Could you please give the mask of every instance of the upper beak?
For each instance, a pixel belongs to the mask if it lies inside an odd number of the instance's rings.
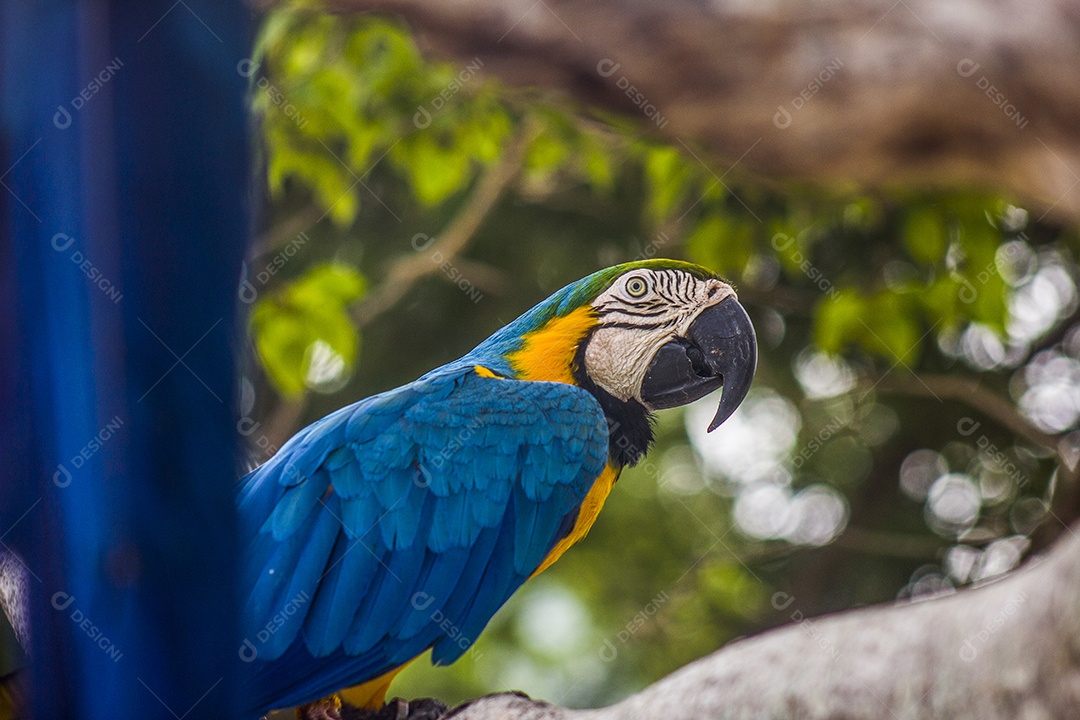
[[[727,420],[745,398],[755,374],[757,357],[756,335],[749,316],[735,298],[731,297],[706,308],[693,320],[684,337],[678,337],[662,346],[652,358],[641,387],[641,399],[653,409],[669,408],[688,404],[722,387],[722,394],[717,412],[708,428],[710,432]]]

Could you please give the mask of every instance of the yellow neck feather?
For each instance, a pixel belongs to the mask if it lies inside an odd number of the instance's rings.
[[[549,381],[575,384],[572,372],[572,365],[579,343],[597,323],[594,310],[588,306],[577,309],[564,316],[554,318],[539,329],[525,336],[523,347],[507,356],[519,379],[534,381]]]

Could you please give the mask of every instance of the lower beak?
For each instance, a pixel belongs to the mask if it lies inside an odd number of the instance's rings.
[[[641,387],[641,399],[653,409],[671,408],[688,404],[722,387],[722,394],[717,412],[709,427],[710,432],[728,419],[744,399],[751,385],[756,370],[757,352],[756,335],[749,316],[735,298],[731,297],[702,310],[692,323],[683,337],[678,337],[662,346],[652,358]]]

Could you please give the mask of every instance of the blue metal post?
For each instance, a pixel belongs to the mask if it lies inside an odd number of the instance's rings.
[[[0,4],[0,544],[17,554],[29,575],[31,628],[30,673],[35,718],[192,718],[233,716],[237,616],[233,503],[237,438],[232,411],[238,326],[236,287],[247,236],[248,161],[244,96],[247,85],[236,66],[248,53],[250,14],[242,3],[211,0],[152,0],[129,2],[23,0]]]

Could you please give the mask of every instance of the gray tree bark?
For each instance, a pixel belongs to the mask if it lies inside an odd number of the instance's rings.
[[[385,10],[406,16],[439,54],[463,61],[480,58],[484,67],[513,84],[542,86],[569,94],[589,104],[620,111],[701,153],[721,177],[734,164],[767,178],[806,181],[829,188],[976,187],[1008,193],[1037,210],[1076,224],[1080,219],[1080,5],[1073,0],[840,0],[810,3],[713,1],[581,0],[327,0],[339,11]]]
[[[903,720],[1076,720],[1080,715],[1080,536],[1075,528],[1066,532],[1046,556],[1028,562],[1022,570],[986,586],[920,602],[853,610],[813,620],[800,616],[797,599],[778,593],[773,602],[791,613],[793,623],[732,644],[685,667],[621,703],[597,710],[569,710],[513,694],[494,695],[467,703],[448,715],[456,720],[840,720],[888,719]]]

